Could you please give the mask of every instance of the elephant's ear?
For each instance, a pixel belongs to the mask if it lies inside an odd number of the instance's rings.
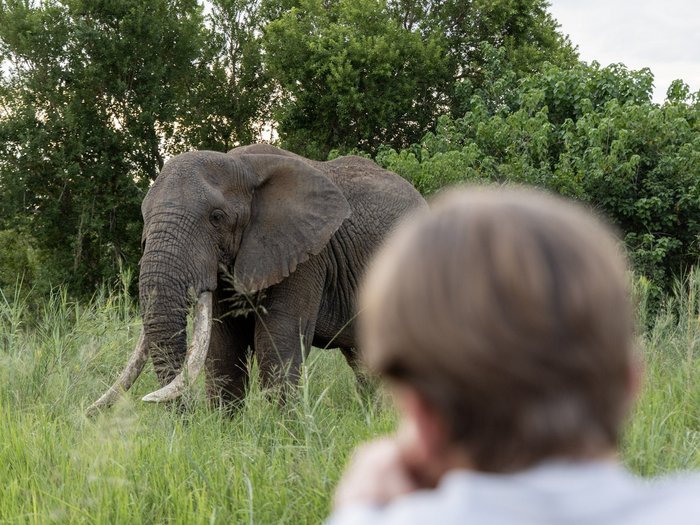
[[[250,220],[244,232],[234,265],[234,286],[239,292],[252,293],[278,283],[295,271],[297,266],[320,252],[350,213],[350,206],[338,187],[319,171],[303,161],[279,155],[242,155],[241,159],[251,167],[254,183]]]

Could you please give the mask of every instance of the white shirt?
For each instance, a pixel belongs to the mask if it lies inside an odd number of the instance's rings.
[[[514,474],[488,474],[461,470],[447,473],[436,490],[416,492],[398,499],[386,506],[357,505],[341,509],[329,518],[327,525],[363,525],[433,524],[504,525],[671,525],[700,524],[700,475],[690,475],[654,480],[647,480],[636,477],[614,462],[551,462]]]

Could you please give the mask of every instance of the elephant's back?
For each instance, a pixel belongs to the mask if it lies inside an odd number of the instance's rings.
[[[427,208],[427,203],[416,189],[407,181],[398,175],[382,168],[370,159],[356,156],[346,156],[322,163],[315,163],[343,192],[354,212],[361,213],[371,213],[377,219],[385,219],[392,222],[411,210],[416,210]]]
[[[336,241],[343,241],[347,250],[354,251],[358,258],[358,266],[362,267],[368,262],[374,252],[397,223],[407,215],[427,208],[427,203],[420,194],[409,182],[392,172],[385,170],[369,159],[348,155],[323,164],[324,172],[343,192],[351,208],[351,215],[344,222],[334,237]]]

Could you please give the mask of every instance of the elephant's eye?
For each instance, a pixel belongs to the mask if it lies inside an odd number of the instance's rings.
[[[210,221],[215,227],[219,227],[224,221],[226,216],[224,212],[220,209],[216,209],[211,212],[210,217]]]

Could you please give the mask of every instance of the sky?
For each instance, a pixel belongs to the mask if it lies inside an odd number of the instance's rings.
[[[674,79],[682,78],[690,87],[692,92],[700,91],[700,0],[550,0],[550,11],[560,24],[562,33],[568,34],[572,42],[577,45],[581,59],[589,63],[595,59],[604,66],[613,63],[624,63],[630,69],[650,68],[655,77],[654,101],[660,102],[664,100],[667,88]]]

